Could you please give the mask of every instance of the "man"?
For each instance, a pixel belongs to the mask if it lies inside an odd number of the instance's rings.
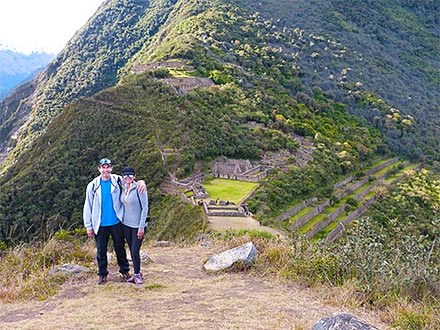
[[[98,168],[100,175],[91,181],[88,185],[86,191],[86,196],[83,211],[84,226],[86,227],[88,237],[95,237],[97,251],[98,275],[99,277],[98,284],[103,284],[107,282],[108,271],[107,248],[110,235],[112,238],[120,273],[125,280],[129,279],[129,265],[126,254],[122,223],[121,223],[124,211],[120,198],[122,186],[120,176],[112,174],[112,163],[110,159],[104,158],[99,161]],[[145,181],[141,180],[138,183],[138,188],[141,193],[146,191]]]

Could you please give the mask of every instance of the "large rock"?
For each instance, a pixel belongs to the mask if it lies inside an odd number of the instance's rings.
[[[57,274],[76,275],[84,273],[89,271],[89,268],[83,266],[71,264],[65,264],[61,266],[57,266],[48,273],[53,274]]]
[[[157,241],[155,245],[157,247],[165,247],[176,246],[177,244],[177,243],[169,241]]]
[[[140,259],[142,263],[154,263],[154,261],[145,251],[141,250],[140,249],[139,255],[140,253]],[[129,253],[127,253],[127,260],[132,263],[133,259],[132,261],[131,254]]]
[[[330,317],[324,318],[317,322],[312,328],[312,330],[371,330],[375,329],[378,330],[378,328],[364,322],[349,314],[342,313],[342,314],[335,315]]]
[[[242,261],[248,263],[252,262],[257,254],[257,250],[251,241],[243,245],[223,252],[212,256],[209,259],[204,265],[205,270],[210,271],[217,271],[225,269],[231,267],[235,262]]]

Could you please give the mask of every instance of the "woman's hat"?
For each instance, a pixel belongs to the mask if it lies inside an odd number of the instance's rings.
[[[133,167],[127,166],[128,167],[124,167],[122,171],[122,176],[129,175],[135,175],[135,172]]]

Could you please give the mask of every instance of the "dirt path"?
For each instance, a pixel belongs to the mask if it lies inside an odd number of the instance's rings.
[[[244,229],[266,231],[276,236],[281,237],[287,237],[287,234],[267,226],[260,225],[260,223],[256,220],[251,217],[217,217],[212,216],[208,218],[209,224],[212,229],[219,231],[230,229]]]
[[[154,262],[144,266],[145,283],[138,286],[118,281],[114,266],[107,283],[101,286],[96,285],[96,275],[92,274],[82,281],[75,280],[65,285],[62,291],[45,301],[31,301],[24,303],[0,304],[0,329],[73,329],[77,330],[94,329],[153,329],[309,329],[320,319],[339,312],[348,312],[384,330],[386,328],[376,315],[342,309],[324,304],[313,290],[293,285],[279,284],[244,273],[207,274],[202,267],[207,258],[213,254],[223,251],[223,247],[210,244],[201,244],[196,246],[186,247],[150,247],[145,250]]]

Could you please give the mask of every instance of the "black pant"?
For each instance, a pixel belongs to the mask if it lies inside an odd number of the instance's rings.
[[[132,260],[133,264],[134,272],[135,274],[139,274],[141,269],[140,250],[140,248],[142,244],[143,238],[138,240],[137,236],[138,228],[132,228],[125,225],[123,225],[123,229],[124,235],[129,247]]]
[[[120,273],[124,274],[129,272],[129,265],[126,254],[124,237],[123,233],[122,224],[118,222],[118,224],[111,226],[101,226],[97,234],[95,234],[95,239],[97,251],[98,275],[101,276],[107,276],[109,272],[108,272],[107,266],[108,268],[107,251],[109,239],[111,235],[113,242],[114,250],[115,250]]]

